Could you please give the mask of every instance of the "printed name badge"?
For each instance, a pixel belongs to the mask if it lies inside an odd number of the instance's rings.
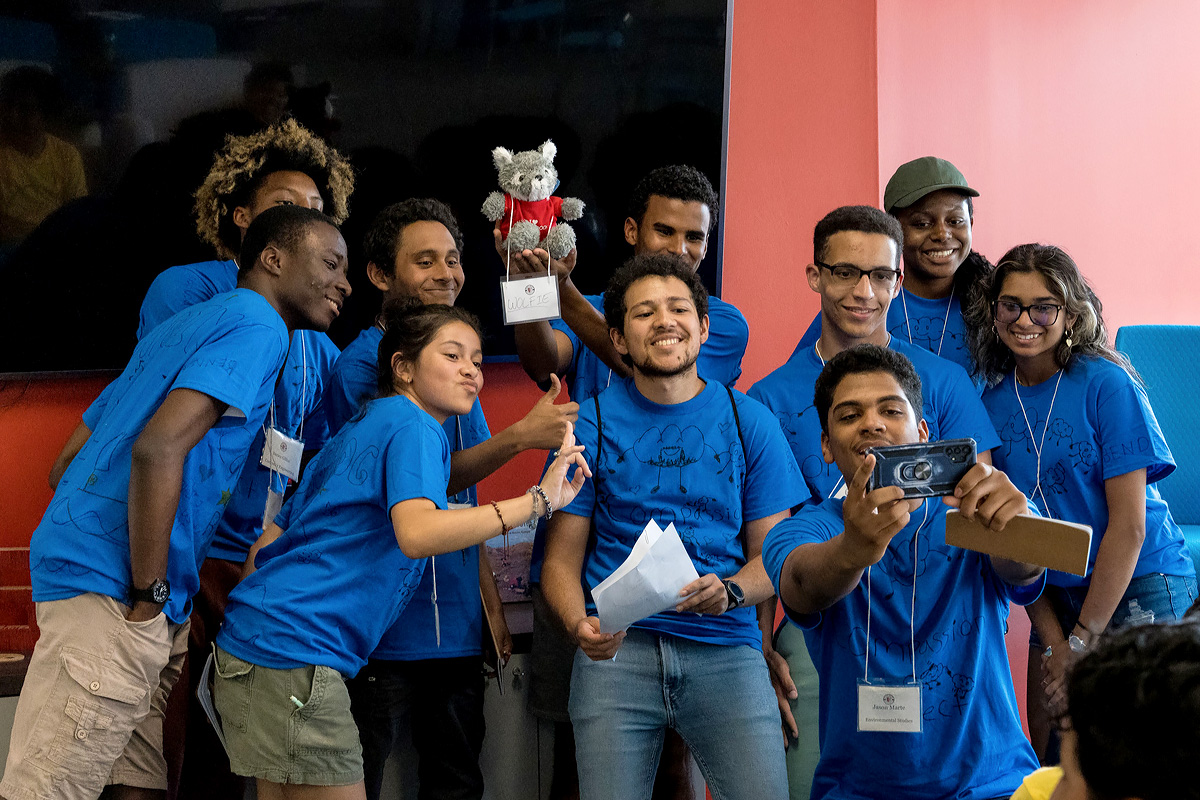
[[[858,686],[858,731],[863,732],[889,732],[920,733],[922,723],[920,686],[913,684],[890,685],[864,683],[860,678]]]
[[[502,278],[501,283],[504,323],[508,325],[545,320],[556,319],[561,317],[557,278],[546,275],[536,277]]]
[[[298,480],[303,450],[303,442],[289,437],[275,429],[268,427],[266,431],[263,451],[260,463],[270,470],[284,474],[291,480]]]

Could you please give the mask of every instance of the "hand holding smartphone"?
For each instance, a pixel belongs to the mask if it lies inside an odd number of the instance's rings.
[[[887,486],[897,486],[903,489],[903,498],[916,498],[952,495],[958,483],[977,461],[976,443],[971,437],[913,444],[872,448],[867,451],[877,459],[868,486],[868,491]]]

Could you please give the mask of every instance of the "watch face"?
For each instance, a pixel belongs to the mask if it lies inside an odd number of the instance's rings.
[[[159,580],[150,586],[150,591],[152,592],[153,602],[163,604],[169,599],[170,587],[167,581]]]

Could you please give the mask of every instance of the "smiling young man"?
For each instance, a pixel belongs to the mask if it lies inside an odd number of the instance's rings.
[[[528,323],[514,327],[519,358],[530,377],[544,386],[552,373],[560,376],[568,385],[572,399],[581,402],[604,390],[614,381],[632,374],[611,343],[603,312],[603,295],[582,295],[570,279],[574,254],[550,265],[558,278],[562,318],[551,322]],[[705,256],[719,206],[717,195],[703,173],[688,165],[675,165],[654,169],[639,182],[633,193],[624,227],[625,238],[635,254],[666,253],[677,255],[694,274]],[[700,374],[732,387],[739,376],[749,333],[745,318],[735,306],[710,296],[711,333],[699,359]],[[514,272],[546,272],[546,262],[534,259],[528,250],[520,257],[513,255]]]
[[[516,325],[514,333],[519,358],[528,375],[543,386],[556,374],[567,384],[571,399],[581,403],[632,374],[612,343],[603,311],[604,295],[582,295],[571,280],[576,254],[557,262],[542,250],[511,255],[512,271],[519,274],[545,274],[548,266],[558,279],[562,319]],[[655,168],[637,184],[631,196],[623,234],[635,255],[661,253],[676,255],[694,275],[704,258],[719,208],[718,196],[704,173],[686,164]],[[534,642],[532,651],[529,708],[537,716],[557,722],[555,768],[551,797],[567,797],[574,791],[566,765],[571,754],[567,704],[573,644],[559,636],[542,598],[540,575],[545,543],[545,524],[538,525],[531,565],[531,594],[534,604]],[[750,328],[738,308],[716,297],[709,297],[710,331],[697,361],[700,375],[732,387],[740,375]],[[691,796],[690,760],[684,743],[668,732],[660,777],[654,796],[660,800]]]
[[[637,255],[615,273],[605,294],[605,313],[614,347],[632,369],[632,381],[620,381],[582,405],[575,436],[587,452],[594,476],[573,503],[552,515],[542,578],[546,601],[576,645],[569,700],[582,798],[650,797],[664,733],[673,728],[689,744],[714,798],[781,797],[787,789],[778,729],[780,719],[763,656],[755,603],[772,613],[775,605],[758,557],[763,535],[804,497],[794,461],[770,413],[755,401],[699,374],[696,363],[710,332],[707,294],[687,263],[669,254]],[[603,634],[588,592],[624,562],[648,519],[674,525],[700,577],[682,589],[678,606],[634,623],[626,633]]]
[[[848,485],[845,499],[806,504],[770,532],[762,550],[764,565],[790,619],[802,628],[820,679],[821,752],[811,795],[817,800],[864,797],[1006,799],[1038,764],[1022,731],[1004,643],[1009,602],[1032,603],[1044,585],[1043,569],[948,546],[945,541],[945,514],[951,506],[1000,535],[1014,515],[1030,513],[1029,502],[1003,473],[982,462],[973,467],[945,500],[905,500],[899,487],[866,488],[875,460],[868,448],[927,441],[928,424],[921,416],[921,381],[908,358],[877,345],[860,345],[835,355],[825,366],[815,386],[815,405],[822,424],[821,445],[824,460],[837,465]],[[908,706],[907,726],[879,726],[875,706]]]
[[[366,795],[371,800],[380,797],[386,760],[397,742],[410,740],[417,753],[422,797],[480,798],[484,789],[478,758],[484,737],[483,680],[480,668],[483,616],[480,600],[481,588],[493,620],[503,620],[502,608],[485,549],[475,546],[431,559],[411,602],[381,641],[366,666],[348,686],[363,748]],[[365,236],[368,278],[383,295],[384,304],[416,297],[424,304],[454,305],[466,277],[462,265],[462,235],[451,209],[436,199],[409,199],[383,209]],[[579,410],[576,403],[555,404],[557,382],[523,419],[492,437],[477,397],[468,414],[449,417],[443,426],[452,449],[449,503],[474,506],[477,501],[475,484],[526,449],[555,449]],[[338,358],[325,396],[330,426],[335,433],[376,393],[378,349],[384,335],[381,322],[363,331]],[[506,659],[511,647],[506,630],[498,632]]]
[[[972,248],[973,198],[979,196],[955,165],[943,159],[927,156],[900,165],[889,180],[884,191],[884,210],[899,221],[902,229],[901,252],[905,274],[904,284],[887,314],[887,328],[893,336],[958,364],[969,373],[973,372],[962,309],[968,307],[980,278],[991,272],[992,265]],[[804,334],[797,349],[810,346],[819,334],[820,315]]]
[[[237,255],[251,224],[263,211],[283,205],[329,211],[338,225],[346,218],[354,179],[349,163],[332,148],[292,120],[249,136],[231,138],[217,155],[207,177],[196,193],[197,232],[218,254],[218,260],[169,267],[155,278],[141,304],[137,334],[139,340],[178,312],[236,288],[239,270]],[[286,485],[278,478],[273,486],[271,471],[260,463],[266,433],[261,428],[246,453],[246,464],[217,527],[209,557],[200,571],[201,588],[194,598],[189,647],[191,697],[221,622],[228,594],[237,583],[250,548],[262,532],[264,513],[270,492],[281,495]],[[323,389],[339,351],[325,332],[316,330],[294,330],[281,379],[276,383],[271,425],[281,432],[301,442],[309,454],[322,448],[330,436],[322,403]],[[183,761],[182,774],[171,773],[173,785],[178,777],[180,798],[240,798],[244,793],[243,781],[229,771],[227,757],[194,696],[189,709],[176,720],[175,712],[183,707],[174,705],[166,727],[187,727],[187,759],[175,752],[181,745],[176,736],[167,738],[168,761],[174,766]],[[52,487],[97,423],[109,398],[111,386],[84,412],[81,423],[57,459],[51,474]],[[336,315],[340,310],[345,296],[332,290],[328,299]]]
[[[349,295],[345,244],[333,221],[316,210],[281,207],[261,214],[246,234],[237,288],[175,315],[140,342],[125,370],[109,389],[93,431],[66,470],[31,541],[30,558],[33,591],[41,633],[19,701],[1,795],[7,798],[98,796],[108,783],[117,798],[162,796],[166,786],[166,765],[161,751],[164,703],[183,665],[192,595],[199,589],[199,570],[246,461],[246,452],[267,415],[292,330],[329,328],[337,312],[331,298]]]
[[[843,492],[845,484],[835,466],[824,461],[820,447],[822,425],[814,407],[811,389],[826,362],[839,352],[862,343],[894,348],[912,361],[922,381],[925,406],[922,410],[933,439],[974,437],[982,460],[990,460],[989,450],[1001,444],[977,392],[963,369],[887,331],[886,322],[897,297],[909,278],[901,264],[902,230],[896,219],[870,206],[845,206],[832,210],[814,227],[813,260],[805,269],[809,287],[821,296],[820,335],[807,346],[800,345],[785,364],[755,384],[748,394],[768,406],[777,416],[813,496],[821,500]]]
[[[886,331],[887,313],[906,278],[900,257],[902,230],[894,218],[871,206],[844,206],[830,212],[814,227],[813,260],[805,270],[810,288],[821,296],[820,337],[798,348],[786,363],[755,384],[748,393],[774,411],[799,466],[808,490],[817,501],[844,495],[847,487],[838,470],[822,457],[821,425],[811,391],[827,360],[859,343],[889,347],[906,355],[913,363],[923,384],[924,414],[931,438],[975,438],[981,459],[990,463],[990,449],[1001,444],[976,390],[962,368]],[[779,629],[774,648],[787,662],[797,695],[787,699],[794,721],[787,757],[791,798],[807,798],[819,756],[817,707],[818,679],[799,629],[787,623]]]

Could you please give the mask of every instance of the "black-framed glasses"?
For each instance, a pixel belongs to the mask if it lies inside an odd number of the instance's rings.
[[[993,312],[995,321],[1002,324],[1010,324],[1016,322],[1024,312],[1028,312],[1031,323],[1041,327],[1050,327],[1056,322],[1062,306],[1048,303],[1039,303],[1024,305],[1011,301],[997,300],[994,304]]]
[[[815,260],[815,265],[828,271],[836,284],[846,286],[858,285],[863,275],[868,275],[872,285],[879,289],[890,289],[894,287],[901,273],[899,270],[879,267],[868,269],[862,269],[849,265],[831,265]]]

